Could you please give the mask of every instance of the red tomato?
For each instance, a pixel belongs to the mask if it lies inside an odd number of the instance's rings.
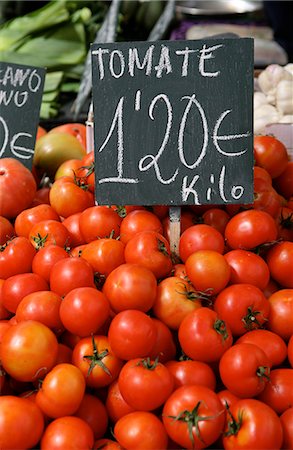
[[[183,262],[186,262],[187,258],[193,253],[200,250],[212,250],[222,254],[224,251],[224,238],[220,232],[210,225],[202,224],[197,224],[190,227],[182,233],[179,243],[179,251],[180,257]]]
[[[156,319],[157,318],[152,318],[154,324],[156,328],[156,340],[154,345],[152,349],[149,354],[149,356],[152,360],[158,358],[159,361],[163,363],[175,358],[176,352],[176,347],[175,340],[171,331],[167,325],[160,320]]]
[[[262,167],[256,165],[255,164],[253,168],[254,176],[254,181],[256,181],[257,180],[259,184],[261,181],[261,186],[269,188],[272,187],[272,178],[268,171]]]
[[[122,396],[128,404],[136,410],[147,411],[152,411],[162,406],[173,391],[174,381],[172,375],[164,365],[156,360],[154,361],[149,358],[143,359],[138,358],[127,361],[126,363],[122,368],[119,374],[118,381],[119,389]]]
[[[205,224],[213,227],[217,230],[223,235],[224,235],[226,226],[230,218],[229,214],[224,210],[219,208],[211,208],[209,209],[203,213],[202,218]]]
[[[200,293],[196,292],[192,285],[180,278],[174,276],[172,277],[168,277],[161,281],[158,285],[156,298],[153,307],[153,312],[155,316],[163,322],[170,328],[177,331],[184,317],[192,311],[201,307],[200,297]]]
[[[71,257],[62,259],[55,263],[51,270],[50,275],[50,284],[51,290],[55,292],[61,296],[65,296],[67,294],[72,290],[76,288],[85,287],[94,287],[94,274],[92,269],[89,263],[85,259],[76,257]]]
[[[4,283],[2,289],[2,301],[5,308],[9,311],[15,313],[18,306],[22,299],[27,295],[33,292],[48,290],[48,285],[46,281],[39,275],[32,273],[22,273],[24,274],[15,275],[7,279]]]
[[[235,343],[250,343],[256,345],[263,350],[269,359],[272,366],[278,366],[282,364],[285,360],[287,356],[287,348],[286,344],[282,338],[278,335],[268,330],[259,329],[257,330],[249,331],[240,337]]]
[[[144,312],[137,310],[126,310],[121,312],[120,312],[112,319],[108,333],[108,337],[110,345],[115,355],[119,358],[126,360],[137,358],[142,358],[148,356],[156,342],[156,328],[151,318]]]
[[[12,315],[11,312],[6,309],[3,304],[3,294],[2,296],[3,289],[3,285],[5,280],[1,279],[0,280],[0,320],[6,319],[10,317]]]
[[[232,345],[232,335],[229,327],[218,316],[214,311],[208,308],[202,307],[188,314],[183,320],[179,328],[178,335],[179,341],[183,352],[191,359],[209,363],[219,361],[224,352]]]
[[[229,348],[222,356],[219,365],[219,369],[222,382],[233,394],[241,398],[245,398],[254,397],[261,393],[264,389],[269,380],[271,363],[268,357],[262,349],[256,345],[248,343],[240,343]]]
[[[86,381],[87,386],[97,388],[108,386],[117,378],[120,372],[123,362],[112,350],[109,339],[105,336],[99,335],[93,335],[81,339],[77,342],[73,350],[72,361],[74,365],[80,369]]]
[[[227,252],[224,256],[231,269],[230,278],[229,284],[237,284],[242,283],[247,284],[251,284],[257,287],[262,290],[266,287],[269,281],[270,277],[270,272],[268,267],[265,261],[258,255],[252,252],[244,250],[237,249]]]
[[[81,403],[75,415],[75,416],[80,418],[84,420],[91,428],[94,434],[94,438],[97,439],[103,437],[107,430],[108,422],[108,416],[106,408],[101,400],[97,397],[93,395],[86,393],[83,398]]]
[[[53,420],[47,427],[41,439],[41,450],[79,450],[92,449],[94,442],[94,437],[93,432],[89,425],[83,420],[78,417],[70,416],[65,416]]]
[[[26,168],[23,164],[16,159],[12,158],[0,158],[0,190],[1,194],[0,211],[0,216],[4,216],[6,218],[15,218],[20,212],[29,207],[36,193],[37,187],[35,180],[30,170]]]
[[[236,450],[234,449],[245,450],[257,449],[264,450],[277,450],[281,448],[282,442],[282,428],[280,420],[275,412],[265,404],[255,399],[241,399],[231,405],[230,410],[227,416],[226,426],[224,431],[223,442],[225,450]]]
[[[266,258],[267,262],[272,278],[284,288],[293,288],[293,242],[288,241],[284,241],[277,244],[268,251]]]
[[[222,254],[212,250],[201,250],[193,253],[186,259],[185,266],[187,275],[196,290],[211,295],[216,295],[226,287],[230,279],[230,267],[225,258]]]
[[[65,328],[72,333],[81,337],[85,337],[97,332],[100,327],[106,322],[110,314],[110,305],[105,295],[96,289],[91,287],[81,287],[72,290],[66,294],[61,304],[59,314],[60,312],[60,318]]]
[[[152,271],[157,279],[164,278],[171,272],[172,264],[170,246],[168,242],[161,234],[154,231],[143,231],[134,236],[126,245],[125,250],[125,259],[126,263],[138,264],[143,266]]]
[[[36,403],[47,416],[51,418],[56,418],[65,416],[75,414],[79,407],[84,396],[85,390],[85,380],[80,370],[72,364],[61,364],[55,365],[45,377],[39,390],[36,396]]]
[[[61,177],[53,183],[50,192],[50,204],[56,211],[59,215],[65,218],[77,213],[82,212],[88,208],[92,207],[94,204],[94,196],[79,179],[73,179],[69,177]]]
[[[55,263],[56,263],[60,260],[65,258],[69,258],[68,252],[63,248],[55,244],[51,244],[45,247],[38,250],[33,259],[32,264],[32,272],[39,275],[43,278],[49,283],[50,279],[50,274],[51,270]]]
[[[283,143],[273,136],[266,135],[264,136],[254,136],[254,157],[256,165],[262,167],[268,171],[272,178],[278,177],[285,169],[289,161],[287,149]]]
[[[99,449],[108,450],[123,450],[121,446],[115,441],[111,439],[104,438],[102,439],[98,439],[94,444],[93,450],[101,450]]]
[[[151,412],[141,411],[135,411],[120,418],[116,423],[114,427],[114,435],[122,448],[126,448],[129,450],[166,450],[168,441],[167,434],[163,425],[159,418]]]
[[[224,389],[218,392],[217,393],[217,394],[223,406],[223,407],[227,409],[227,405],[229,407],[233,404],[239,400],[239,398],[230,391],[228,389]]]
[[[125,245],[119,240],[114,239],[110,238],[102,238],[93,241],[87,244],[82,253],[82,257],[88,261],[92,267],[95,273],[102,276],[107,277],[112,271],[125,262],[124,253]]]
[[[50,205],[42,204],[37,206],[27,209],[23,211],[16,217],[15,224],[15,231],[18,236],[23,236],[29,239],[29,234],[33,226],[38,223],[44,220],[50,220],[61,221],[56,211]]]
[[[47,186],[40,188],[36,191],[36,192],[35,196],[32,202],[31,207],[37,206],[41,204],[46,204],[50,205],[49,197],[50,187],[45,187]]]
[[[42,323],[52,330],[57,336],[63,329],[63,325],[60,319],[59,311],[62,300],[59,295],[51,291],[39,291],[28,294],[23,298],[18,305],[15,315],[17,322],[30,320],[34,320]]]
[[[181,360],[180,361],[172,360],[168,361],[165,365],[172,375],[174,379],[174,388],[176,389],[179,387],[186,385],[202,385],[207,387],[214,391],[216,386],[216,377],[213,371],[209,365],[203,362],[199,361],[190,360]]]
[[[282,425],[283,433],[283,440],[282,449],[292,449],[293,447],[293,405],[292,407],[288,409],[282,414],[281,413],[280,420]]]
[[[61,247],[65,247],[70,246],[70,234],[66,227],[61,223],[55,220],[47,219],[49,220],[44,220],[37,223],[32,227],[29,233],[29,239],[32,245],[38,250],[44,247],[52,244],[57,245]]]
[[[285,411],[293,406],[293,369],[289,368],[277,368],[272,370],[270,374],[270,382],[266,384],[265,389],[261,393],[258,398],[263,402],[270,406],[278,415],[282,414]]]
[[[225,236],[228,246],[232,249],[242,248],[248,250],[253,249],[262,245],[276,240],[277,236],[277,226],[272,216],[263,211],[250,209],[239,213],[232,217],[228,223],[225,230]]]
[[[112,271],[107,277],[104,285],[103,286],[103,291],[110,303],[112,310],[116,313],[129,309],[134,309],[146,312],[150,310],[155,302],[157,290],[157,281],[155,276],[152,271],[145,267],[135,264],[121,264]]]
[[[282,172],[278,177],[274,178],[274,185],[278,192],[282,195],[287,199],[289,199],[292,195],[293,197],[293,161],[289,161],[286,166],[284,170]]]
[[[95,189],[95,164],[94,151],[92,150],[83,157],[81,161],[81,166],[78,171],[78,176],[83,178],[85,179],[90,191],[94,193]]]
[[[278,230],[278,237],[286,241],[293,241],[293,211],[292,209],[285,206],[284,206],[280,208],[279,209],[276,219]]]
[[[33,402],[27,399],[11,395],[1,396],[0,403],[0,445],[2,450],[11,449],[23,449],[36,448],[37,445],[43,433],[44,427],[44,420],[43,415],[38,406]]]
[[[2,279],[6,279],[12,276],[23,273],[30,272],[32,267],[32,261],[36,253],[35,248],[31,244],[29,240],[23,237],[17,237],[8,242],[1,248],[0,255],[0,271]]]
[[[70,364],[72,360],[72,349],[68,346],[64,344],[60,343],[58,343],[58,353],[56,361],[56,365],[59,364],[64,363],[68,363]]]
[[[82,161],[79,159],[71,159],[64,161],[58,168],[54,177],[55,181],[60,178],[63,177],[69,177],[73,179],[78,178],[79,178],[79,169],[80,169],[82,165]]]
[[[293,289],[280,289],[271,295],[268,300],[270,305],[270,310],[268,324],[268,328],[273,332],[277,334],[286,341],[288,341],[293,333]]]
[[[254,201],[252,205],[253,209],[264,211],[271,215],[271,216],[275,218],[281,205],[280,197],[276,190],[272,187],[262,186],[262,182],[256,179],[254,182]]]
[[[0,216],[0,243],[1,247],[3,245],[15,235],[15,232],[14,227],[10,221],[4,217],[2,216]]]
[[[278,284],[275,281],[270,278],[270,279],[267,285],[263,290],[264,295],[268,298],[275,292],[280,289],[279,288]]]
[[[289,363],[293,369],[293,333],[288,342],[288,349],[287,347],[288,353],[288,359]]]
[[[156,215],[151,212],[146,210],[142,210],[138,209],[130,212],[123,219],[121,223],[120,232],[120,238],[122,242],[126,244],[130,239],[140,232],[145,231],[153,231],[158,233],[163,234],[163,227],[161,222]]]
[[[135,410],[127,403],[123,397],[119,388],[118,379],[117,379],[111,383],[108,388],[105,404],[110,419],[111,419],[112,423],[116,423],[120,418],[129,413]]]
[[[52,128],[49,132],[50,133],[65,133],[69,134],[73,136],[81,143],[85,150],[86,148],[86,128],[85,124],[81,123],[72,122],[60,125],[59,125]]]
[[[82,235],[80,229],[79,219],[80,219],[81,212],[75,214],[73,214],[63,220],[62,224],[66,227],[70,234],[70,237],[71,247],[74,247],[85,244],[85,240]]]
[[[3,336],[1,346],[1,360],[4,370],[15,379],[21,381],[34,381],[45,375],[54,365],[57,357],[58,347],[57,339],[53,332],[46,326],[39,322],[31,320],[17,323],[16,325],[9,327]]]
[[[231,330],[233,336],[240,336],[251,330],[263,327],[268,320],[270,308],[268,300],[260,289],[251,284],[234,284],[222,290],[217,297],[214,303],[214,309],[222,320],[224,320]]]
[[[103,238],[110,237],[117,238],[120,233],[120,225],[122,220],[116,212],[111,208],[107,206],[93,206],[83,211],[80,217],[80,230],[86,242],[88,243],[95,240],[99,238]]]
[[[167,400],[163,408],[163,422],[166,430],[170,438],[175,442],[185,448],[195,448],[200,449],[209,447],[212,444],[219,438],[224,427],[225,420],[224,409],[216,393],[204,386],[196,385],[187,386],[176,389]]]

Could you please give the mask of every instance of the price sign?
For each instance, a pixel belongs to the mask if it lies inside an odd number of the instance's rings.
[[[0,157],[11,157],[16,158],[22,162],[22,163],[31,170],[37,130],[39,122],[39,114],[42,98],[45,75],[45,69],[15,64],[0,62]]]
[[[223,38],[192,41],[169,41],[98,44],[92,45],[92,65],[96,174],[96,197],[98,204],[138,204],[149,205],[160,204],[171,205],[249,203],[253,202],[253,40],[249,38]]]

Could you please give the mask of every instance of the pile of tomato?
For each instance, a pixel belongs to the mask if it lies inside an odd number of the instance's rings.
[[[67,128],[61,132],[79,141],[83,148],[75,159],[63,154],[63,162],[41,151],[31,172],[15,159],[0,159],[0,390],[0,449],[82,450],[91,449],[250,449],[293,449],[293,164],[284,145],[272,136],[256,136],[254,142],[254,203],[250,205],[192,206],[181,210],[181,233],[176,256],[170,249],[170,224],[168,207],[160,205],[149,208],[139,205],[96,205],[94,195],[94,155],[85,151],[85,135]],[[47,174],[44,165],[51,164]]]

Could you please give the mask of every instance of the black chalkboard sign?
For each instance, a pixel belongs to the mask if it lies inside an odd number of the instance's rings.
[[[45,77],[45,69],[23,65],[0,62],[0,157],[13,157],[19,160],[27,167],[31,170],[37,130],[39,122],[39,114],[42,98],[43,89]]]
[[[170,205],[248,203],[253,202],[253,38],[218,38],[192,41],[166,41],[98,44],[92,45],[92,64],[96,174],[96,197],[98,204],[139,204],[148,205],[161,204]]]

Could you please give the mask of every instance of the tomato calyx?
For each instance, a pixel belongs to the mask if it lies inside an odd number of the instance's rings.
[[[32,236],[32,240],[34,241],[35,245],[34,245],[37,250],[38,250],[44,247],[46,242],[48,238],[48,234],[42,237],[40,233],[38,233],[37,236]]]
[[[246,329],[250,331],[250,330],[258,328],[263,328],[262,324],[261,324],[257,318],[257,316],[261,315],[263,320],[265,321],[267,320],[262,314],[260,311],[254,311],[250,305],[247,309],[247,315],[242,318],[242,322],[243,322]]]
[[[195,407],[191,411],[187,410],[182,411],[176,416],[167,416],[175,421],[182,421],[187,424],[189,436],[193,446],[194,446],[194,437],[193,430],[195,427],[195,433],[197,438],[204,444],[206,444],[201,436],[199,426],[199,422],[215,419],[216,416],[203,416],[199,415],[198,411],[202,402],[199,400]]]
[[[92,372],[96,365],[103,369],[109,376],[112,376],[110,371],[103,361],[103,360],[109,353],[108,349],[104,349],[103,351],[99,353],[96,344],[94,337],[92,335],[93,354],[91,355],[84,355],[83,358],[84,359],[88,360],[90,363],[89,368],[86,376],[90,376],[91,372]]]
[[[217,318],[214,323],[213,327],[216,332],[221,335],[223,343],[229,336],[229,334],[227,330],[225,322],[222,320]]]
[[[113,210],[120,216],[118,217],[125,218],[127,215],[127,211],[125,206],[123,205],[115,205],[115,209]]]
[[[177,293],[186,297],[186,299],[190,300],[191,301],[195,301],[200,300],[210,302],[211,293],[211,290],[201,291],[196,291],[192,289],[188,289],[188,288],[185,283],[178,282],[177,284],[183,287],[183,290],[179,291],[176,290]]]
[[[137,366],[141,366],[146,369],[149,370],[155,370],[155,369],[158,365],[159,361],[159,357],[156,357],[155,360],[151,360],[150,357],[148,357],[143,359],[139,361],[138,360]]]
[[[293,213],[291,213],[286,217],[285,218],[282,212],[280,218],[279,223],[280,227],[287,230],[292,230],[293,228]]]
[[[224,434],[224,436],[228,437],[230,436],[237,435],[242,425],[243,417],[243,413],[242,411],[238,411],[238,420],[235,419],[230,410],[229,406],[227,402],[225,402],[225,407],[230,418],[230,420],[227,419],[227,430]]]
[[[261,244],[258,246],[251,249],[249,250],[252,252],[256,254],[261,256],[271,248],[282,241],[282,239],[277,239],[277,240],[265,242],[266,243]]]
[[[165,256],[169,256],[169,254],[165,244],[162,240],[158,239],[157,240],[157,247],[159,252],[160,252]]]
[[[93,162],[95,161],[91,162],[91,164],[83,166],[80,167],[79,170],[86,170],[86,173],[84,177],[85,178],[89,177],[93,172],[94,174],[95,166],[95,162]]]
[[[81,177],[77,176],[75,171],[73,171],[74,175],[74,184],[78,186],[80,188],[85,191],[88,191],[90,186],[87,182],[86,177]]]
[[[270,381],[270,367],[266,366],[259,366],[256,372],[257,376],[263,381],[263,380]]]

